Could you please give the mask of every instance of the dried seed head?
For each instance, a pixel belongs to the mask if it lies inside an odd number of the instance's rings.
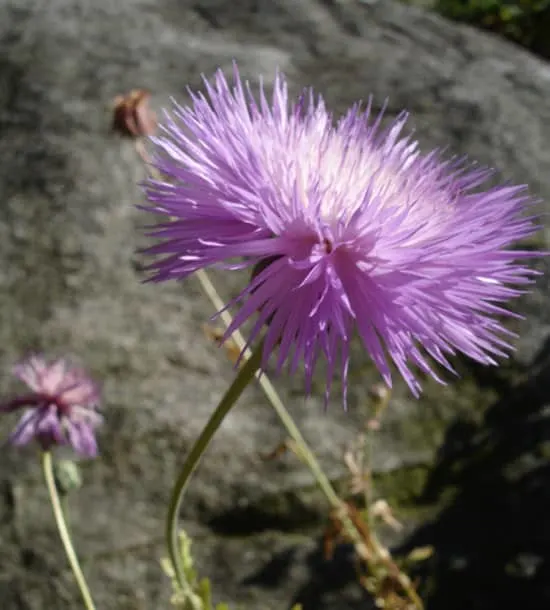
[[[156,115],[149,107],[150,93],[143,89],[135,89],[124,95],[119,95],[114,99],[113,120],[113,130],[124,136],[135,138],[151,135],[155,133],[157,125]]]

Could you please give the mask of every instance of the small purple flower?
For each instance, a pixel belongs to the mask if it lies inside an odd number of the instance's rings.
[[[500,322],[500,316],[513,315],[502,304],[520,294],[535,274],[523,261],[539,254],[509,247],[538,230],[533,217],[525,214],[533,203],[523,186],[484,186],[493,171],[469,165],[464,159],[443,160],[437,151],[423,155],[414,140],[401,134],[408,115],[400,114],[387,129],[381,129],[381,114],[372,119],[370,102],[364,111],[356,105],[335,123],[321,99],[308,90],[291,103],[283,75],[276,76],[272,101],[268,101],[261,86],[257,102],[247,84],[242,84],[236,67],[231,88],[219,70],[213,83],[205,82],[207,97],[192,92],[190,107],[175,106],[162,123],[160,136],[151,139],[155,147],[154,165],[164,178],[146,180],[147,211],[169,217],[152,227],[151,235],[161,240],[146,252],[159,257],[151,266],[154,281],[186,278],[196,270],[212,266],[230,270],[254,267],[250,282],[234,302],[242,304],[226,337],[252,317],[258,315],[248,341],[253,342],[267,325],[263,368],[275,349],[277,372],[287,362],[291,373],[303,361],[308,393],[317,360],[323,355],[328,362],[327,398],[335,368],[340,366],[345,396],[351,335],[356,331],[387,384],[391,385],[391,360],[416,396],[421,390],[411,365],[440,381],[429,360],[454,371],[447,358],[461,351],[480,363],[494,364],[512,348],[505,339],[513,335]]]
[[[16,428],[10,436],[10,441],[15,445],[23,445],[35,438],[45,450],[55,445],[71,445],[76,452],[86,456],[97,456],[97,447],[94,430],[103,420],[98,410],[100,398],[97,386],[82,370],[70,366],[65,360],[61,359],[49,364],[40,356],[34,354],[14,367],[13,373],[31,389],[32,393],[18,397],[0,406],[0,411],[10,412],[20,408],[26,408]]]

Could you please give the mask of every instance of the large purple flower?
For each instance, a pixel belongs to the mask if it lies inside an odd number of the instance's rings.
[[[161,125],[161,136],[152,139],[155,148],[154,165],[164,176],[145,183],[149,211],[170,217],[149,232],[161,241],[147,251],[158,257],[151,266],[154,281],[185,278],[196,270],[214,265],[231,270],[253,265],[257,270],[236,302],[242,304],[227,335],[257,313],[257,319],[249,338],[251,343],[268,323],[263,366],[277,347],[277,371],[288,361],[291,372],[303,361],[308,392],[316,362],[322,354],[328,362],[327,397],[335,367],[340,365],[345,391],[351,337],[356,330],[385,381],[391,385],[390,360],[396,366],[415,395],[421,390],[410,364],[439,380],[431,366],[430,359],[453,371],[447,357],[459,351],[482,363],[493,364],[511,348],[505,339],[511,335],[497,318],[510,314],[501,304],[521,293],[533,274],[521,261],[533,255],[526,251],[508,249],[513,242],[531,235],[537,228],[525,211],[533,203],[522,186],[500,186],[481,189],[493,172],[468,165],[464,160],[442,160],[437,152],[421,154],[415,141],[401,134],[407,114],[399,115],[387,129],[380,128],[381,115],[371,119],[371,108],[352,107],[344,117],[335,122],[322,101],[307,90],[296,102],[290,102],[284,77],[277,75],[271,102],[260,87],[258,102],[236,72],[232,88],[219,70],[213,83],[205,82],[207,96],[191,93],[191,106],[176,106]]]
[[[98,453],[94,429],[103,421],[98,409],[100,397],[97,386],[82,370],[68,366],[66,361],[61,359],[49,364],[41,356],[32,356],[14,367],[14,374],[30,388],[32,393],[16,397],[10,401],[0,405],[0,411],[10,412],[20,408],[26,408],[16,428],[10,436],[10,441],[16,445],[23,445],[34,439],[46,450],[55,445],[70,444],[76,452],[86,456],[94,456]]]

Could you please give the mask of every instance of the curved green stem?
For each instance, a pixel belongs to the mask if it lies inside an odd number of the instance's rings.
[[[262,375],[256,374],[260,385],[281,422],[294,442],[301,458],[310,469],[317,483],[332,507],[337,508],[341,507],[342,503],[329,480],[304,438],[267,375],[263,373]],[[218,294],[206,271],[200,269],[196,274],[204,291],[216,309],[221,312],[221,317],[227,329],[231,323],[232,318]],[[246,342],[239,330],[235,330],[232,337],[240,350],[245,348]],[[250,356],[250,350],[245,349],[245,357]]]
[[[263,342],[261,342],[239,371],[233,382],[223,397],[193,446],[175,483],[169,505],[166,524],[166,536],[169,553],[176,577],[180,585],[185,588],[186,582],[179,552],[178,535],[178,519],[182,500],[186,490],[188,482],[199,463],[213,436],[230,410],[234,406],[244,390],[255,376],[261,364]]]
[[[42,454],[42,463],[43,471],[54,514],[60,537],[64,547],[67,557],[83,599],[86,610],[96,610],[91,595],[74,549],[60,499],[55,482],[52,457],[51,452],[45,450]]]
[[[330,506],[337,511],[345,532],[351,540],[358,544],[362,542],[362,535],[347,513],[345,504],[340,498],[319,463],[281,399],[275,388],[265,373],[260,376],[257,371],[256,376],[262,389],[289,435],[295,444],[295,449],[302,460],[309,468],[319,487],[324,494]],[[230,326],[232,317],[205,270],[199,270],[195,273],[203,290],[212,303],[215,309],[221,312],[220,316],[226,328]],[[422,610],[423,604],[407,576],[399,570],[399,582],[417,609]],[[238,347],[242,351],[246,345],[245,339],[238,329],[233,332],[232,337]],[[373,535],[371,541],[378,557],[386,557],[386,551]],[[250,354],[250,350],[246,349],[244,354],[247,358]],[[367,507],[370,508],[370,497],[367,501]],[[371,464],[369,453],[369,465]]]

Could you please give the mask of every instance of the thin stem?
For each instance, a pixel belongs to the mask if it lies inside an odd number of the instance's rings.
[[[260,375],[257,371],[256,376],[265,394],[288,433],[297,446],[301,457],[311,471],[315,479],[332,507],[337,508],[341,507],[342,503],[335,491],[328,478],[324,473],[290,414],[284,405],[275,388],[265,373]],[[204,291],[216,309],[221,312],[220,316],[226,328],[231,324],[232,318],[218,294],[207,273],[203,270],[198,270],[196,275]],[[233,332],[232,338],[240,350],[244,349],[246,345],[244,338],[238,329]],[[247,347],[245,351],[245,357],[249,357],[251,352]]]
[[[345,505],[339,497],[304,438],[289,412],[284,405],[275,388],[265,373],[260,374],[258,370],[256,375],[261,387],[283,425],[294,442],[300,457],[309,468],[315,480],[332,508],[337,510],[341,517],[344,530],[356,544],[361,541],[361,535],[345,511]],[[197,270],[196,275],[204,291],[216,309],[221,312],[220,316],[227,329],[232,321],[231,315],[227,310],[216,289],[205,270]],[[245,357],[249,357],[251,351],[246,347],[246,342],[240,331],[236,328],[231,337],[235,342],[240,350],[245,350]]]
[[[68,561],[72,570],[83,599],[86,610],[96,610],[91,595],[74,549],[60,499],[55,482],[53,468],[52,453],[45,450],[42,454],[42,463],[43,471],[54,514],[60,537],[64,547]]]
[[[265,373],[260,374],[257,370],[256,376],[265,394],[279,418],[297,447],[300,456],[311,471],[318,485],[333,508],[339,510],[339,515],[346,534],[356,543],[362,543],[362,535],[347,514],[345,505],[336,492],[301,433],[279,396],[275,388]],[[220,316],[226,328],[231,324],[232,318],[205,270],[198,270],[195,274],[199,281],[203,290],[210,300],[216,310],[221,312]],[[406,575],[399,571],[399,581],[409,598],[419,610],[423,610],[423,604]],[[232,338],[240,350],[245,349],[245,357],[249,357],[251,352],[246,346],[246,341],[237,328],[232,334]],[[386,557],[387,554],[375,536],[372,541],[374,550],[379,557]],[[370,437],[367,441],[368,445],[368,458],[369,470],[371,467]],[[367,500],[367,513],[370,509],[370,496]]]
[[[186,581],[179,552],[178,535],[178,518],[183,498],[189,481],[200,461],[212,438],[227,414],[235,404],[260,367],[263,347],[262,341],[249,359],[247,359],[223,397],[193,446],[175,483],[169,505],[166,523],[166,537],[170,558],[179,584],[186,589]]]
[[[365,521],[369,527],[371,523],[371,513],[373,489],[372,462],[371,437],[371,433],[368,429],[361,438],[363,451],[362,462],[364,465],[366,461],[366,474],[367,478],[364,490],[365,512]]]
[[[289,412],[284,405],[275,388],[265,373],[256,372],[256,377],[273,408],[297,448],[299,456],[309,468],[317,484],[325,496],[332,508],[337,510],[341,518],[342,524],[347,535],[356,543],[361,542],[361,535],[347,514],[344,503],[339,497],[304,438]],[[232,321],[231,315],[225,308],[224,304],[205,270],[197,270],[196,275],[204,291],[216,309],[221,312],[220,316],[227,329]],[[245,349],[245,357],[250,356],[250,350],[245,348],[246,342],[240,331],[236,328],[231,337],[235,342],[240,350]]]

